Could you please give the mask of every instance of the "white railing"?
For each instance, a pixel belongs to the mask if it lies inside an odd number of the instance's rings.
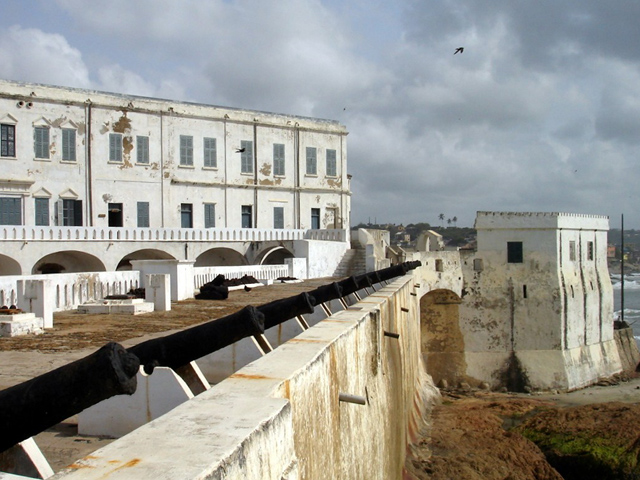
[[[0,240],[7,241],[89,241],[93,242],[100,241],[182,241],[206,242],[257,241],[284,241],[308,239],[313,240],[338,241],[342,242],[346,241],[346,230],[322,230],[223,228],[197,229],[143,228],[59,227],[11,226],[0,226]]]
[[[96,301],[102,299],[107,295],[127,293],[131,288],[138,288],[140,284],[140,276],[138,271],[118,271],[116,272],[90,272],[41,275],[15,276],[0,276],[0,306],[16,305],[19,309],[22,305],[17,305],[18,298],[17,287],[18,280],[46,280],[52,282],[55,293],[55,306],[54,311],[75,310],[78,305],[90,301]]]
[[[195,287],[199,288],[203,285],[213,280],[216,276],[220,274],[224,275],[226,279],[240,278],[245,275],[252,276],[258,280],[274,280],[280,277],[290,276],[289,265],[250,265],[248,266],[220,266],[198,267],[194,267],[194,277]]]

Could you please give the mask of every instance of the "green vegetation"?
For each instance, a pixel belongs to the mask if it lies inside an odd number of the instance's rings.
[[[629,449],[625,446],[620,444],[613,438],[573,435],[549,431],[540,431],[529,428],[517,428],[518,432],[533,442],[542,450],[550,464],[566,479],[579,478],[583,480],[594,478],[638,478],[638,449]]]

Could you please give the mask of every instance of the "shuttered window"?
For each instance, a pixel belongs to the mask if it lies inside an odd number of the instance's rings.
[[[15,125],[10,125],[2,124],[0,127],[0,156],[5,157],[15,157]]]
[[[34,143],[35,157],[41,159],[49,159],[49,127],[34,127]]]
[[[205,228],[215,228],[215,204],[209,203],[204,203],[204,218]]]
[[[242,228],[252,228],[252,206],[250,205],[243,205],[242,208],[242,218],[241,216],[242,224]]]
[[[326,176],[336,176],[337,174],[336,150],[330,149],[326,149]]]
[[[112,133],[109,136],[109,161],[121,163],[123,160],[122,153],[123,151],[122,134]]]
[[[149,136],[136,136],[136,148],[137,152],[136,157],[136,162],[139,164],[149,164]]]
[[[241,173],[253,173],[253,141],[241,141]]]
[[[306,174],[311,175],[317,175],[317,149],[314,147],[306,147]]]
[[[187,204],[183,203],[181,206],[181,228],[193,228],[193,211],[192,204]]]
[[[180,138],[180,165],[187,166],[193,166],[193,137],[181,135]]]
[[[203,140],[204,162],[204,167],[213,168],[217,168],[217,144],[215,138],[209,138],[205,137]]]
[[[147,228],[150,226],[149,215],[149,202],[137,202],[137,228]]]
[[[62,129],[62,160],[67,161],[76,162],[76,130],[72,129]]]
[[[0,225],[22,225],[21,204],[21,198],[0,197]]]
[[[312,208],[311,211],[311,228],[314,229],[319,229],[320,227],[320,209],[318,208]]]
[[[35,198],[35,225],[40,226],[48,226],[50,221],[49,206],[49,198]]]
[[[273,172],[275,176],[285,176],[285,148],[284,144],[273,144]]]
[[[274,229],[283,229],[284,227],[284,207],[274,207]]]

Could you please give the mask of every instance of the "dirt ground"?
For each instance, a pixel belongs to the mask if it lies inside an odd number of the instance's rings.
[[[640,423],[629,420],[640,416],[640,378],[625,378],[606,386],[596,386],[569,393],[527,394],[508,394],[483,391],[445,391],[441,404],[434,409],[429,433],[418,446],[413,461],[413,477],[419,479],[474,479],[547,480],[562,478],[547,462],[539,448],[512,429],[540,412],[562,412],[548,419],[551,424],[561,422],[568,429],[591,423],[591,427],[627,432],[630,439],[640,438]],[[145,340],[230,314],[248,305],[258,305],[313,289],[337,279],[325,278],[290,284],[278,284],[255,288],[248,292],[243,290],[231,291],[227,300],[191,300],[172,303],[172,311],[138,315],[86,315],[68,312],[54,315],[54,328],[39,336],[11,338],[0,338],[0,390],[20,383],[89,354],[109,341],[116,341],[128,347]],[[109,443],[111,439],[77,436],[77,420],[73,417],[36,436],[35,440],[55,471]],[[565,413],[584,406],[592,409],[572,416]],[[612,402],[622,402],[630,408],[623,411]],[[597,417],[605,420],[596,426]]]

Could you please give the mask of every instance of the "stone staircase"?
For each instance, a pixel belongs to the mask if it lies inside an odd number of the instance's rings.
[[[337,266],[333,276],[338,277],[348,277],[348,276],[361,274],[366,272],[366,250],[357,242],[352,241],[352,248],[346,251],[338,266]]]

